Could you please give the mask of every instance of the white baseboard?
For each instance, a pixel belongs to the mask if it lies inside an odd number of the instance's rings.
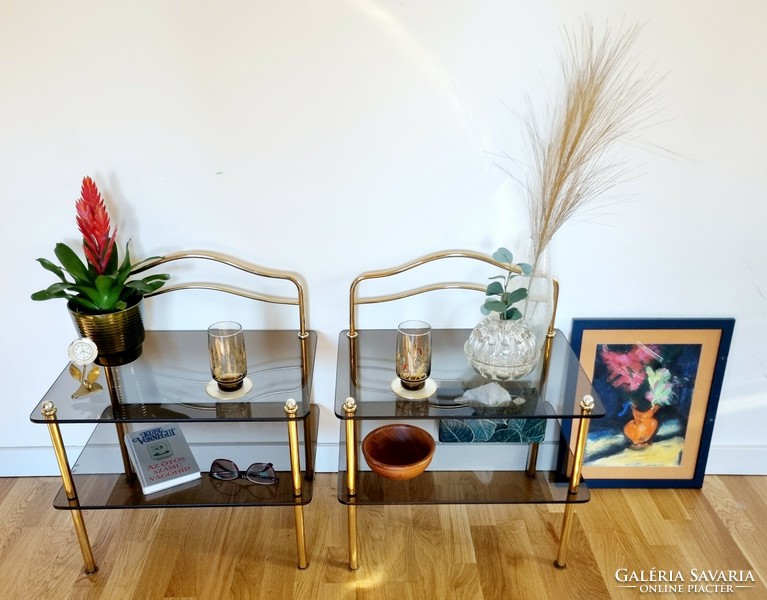
[[[47,476],[58,476],[59,472],[53,449],[47,445],[46,447],[0,448],[0,477]],[[216,457],[223,456],[242,464],[262,460],[260,456],[268,456],[270,444],[260,444],[261,448],[253,451],[246,451],[247,445],[241,445],[223,450],[217,445]],[[336,472],[338,463],[338,445],[334,443],[318,444],[317,449],[315,471],[320,472]],[[120,459],[116,444],[103,447],[103,455],[106,465]],[[74,464],[82,450],[82,446],[67,446],[67,454],[70,465]],[[99,472],[99,465],[86,465],[87,472]],[[204,449],[200,460],[210,461],[208,454]],[[276,468],[289,468],[289,466],[275,464]],[[111,468],[105,467],[103,472],[114,472]],[[201,468],[207,470],[207,465],[200,464]]]
[[[710,450],[705,473],[713,475],[767,475],[767,446],[713,446]],[[52,447],[44,447],[0,448],[0,477],[41,476],[55,476],[59,473]],[[319,443],[317,449],[316,472],[337,472],[338,445],[334,443]],[[72,464],[81,452],[82,447],[67,447],[68,457]]]
[[[717,475],[767,475],[767,446],[711,446],[706,467],[706,474]]]

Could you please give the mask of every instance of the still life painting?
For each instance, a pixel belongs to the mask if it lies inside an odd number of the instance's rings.
[[[582,473],[592,486],[631,487],[701,487],[734,321],[730,319],[600,319],[574,319],[572,342],[581,364],[606,410],[606,417],[590,421]]]

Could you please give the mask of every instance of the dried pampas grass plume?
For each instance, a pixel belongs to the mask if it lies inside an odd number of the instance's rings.
[[[565,32],[565,51],[560,58],[564,87],[556,104],[547,113],[545,123],[541,123],[530,110],[527,120],[527,133],[531,148],[531,167],[525,182],[527,207],[531,223],[532,253],[531,261],[535,266],[554,235],[575,213],[594,205],[606,192],[625,179],[628,173],[628,166],[616,153],[618,143],[632,138],[656,111],[657,87],[663,77],[655,75],[652,69],[640,72],[631,51],[641,29],[639,25],[596,39],[592,25],[584,22],[579,35]]]

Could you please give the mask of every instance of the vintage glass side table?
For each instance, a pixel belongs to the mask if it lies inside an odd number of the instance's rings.
[[[391,388],[395,374],[394,353],[397,329],[357,329],[356,306],[388,302],[431,291],[456,288],[484,291],[485,286],[468,283],[448,282],[377,296],[360,296],[358,288],[362,281],[393,276],[435,260],[469,258],[504,268],[486,255],[461,250],[434,253],[395,268],[363,273],[350,285],[350,327],[339,334],[334,411],[340,422],[338,500],[347,507],[349,559],[350,569],[358,568],[357,507],[368,505],[405,504],[453,504],[532,503],[565,504],[556,567],[565,568],[575,505],[589,501],[589,490],[580,477],[589,420],[604,416],[605,411],[563,334],[553,328],[553,315],[542,351],[542,359],[534,371],[518,381],[499,383],[514,400],[494,407],[462,400],[465,392],[495,383],[470,369],[462,348],[471,331],[467,329],[437,329],[432,331],[432,378],[437,390],[428,399],[414,400],[401,397]],[[389,480],[368,469],[360,454],[360,442],[370,430],[392,421],[407,421],[427,429],[438,442],[433,461],[424,473],[407,481]],[[520,444],[494,443],[453,443],[441,428],[448,422],[459,427],[469,421],[490,423],[499,418],[518,431]],[[554,282],[556,303],[558,287]]]
[[[104,391],[75,399],[71,398],[78,385],[66,368],[31,413],[31,421],[48,425],[63,483],[53,507],[71,511],[87,574],[97,570],[82,514],[84,510],[176,507],[291,506],[294,513],[298,568],[308,566],[304,529],[303,507],[312,500],[318,410],[311,402],[316,333],[306,329],[302,283],[293,274],[265,269],[230,257],[201,251],[173,254],[157,260],[152,266],[179,259],[199,258],[216,261],[254,275],[283,279],[295,285],[296,295],[287,297],[260,294],[218,284],[178,284],[161,289],[153,295],[184,289],[204,289],[236,294],[253,300],[298,306],[300,329],[245,331],[250,391],[235,399],[212,398],[205,390],[211,378],[206,331],[147,331],[142,354],[135,362],[116,367],[103,367],[98,381]],[[123,439],[124,432],[161,423],[179,424],[188,440],[192,431],[205,437],[205,443],[191,447],[203,474],[199,480],[144,496],[128,457]],[[258,452],[271,452],[238,460],[241,469],[253,462],[274,462],[280,482],[267,486],[213,480],[205,471],[214,458],[234,458],[223,454],[242,444],[230,443],[232,433],[242,437],[244,430],[249,440],[258,440]],[[96,424],[90,439],[73,464],[69,462],[60,426],[75,423]],[[272,432],[267,445],[259,433],[265,428]]]

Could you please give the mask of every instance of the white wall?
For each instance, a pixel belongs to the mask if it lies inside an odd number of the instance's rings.
[[[555,86],[562,29],[589,14],[595,24],[645,22],[638,46],[642,62],[667,72],[661,119],[630,152],[644,174],[619,189],[629,200],[562,230],[554,242],[555,267],[564,288],[557,325],[568,333],[572,317],[659,317],[734,316],[737,321],[709,462],[709,473],[767,472],[761,423],[767,418],[767,271],[764,238],[767,149],[767,81],[765,74],[767,4],[757,0],[709,1],[560,0],[414,1],[357,0],[119,2],[99,0],[71,2],[1,0],[0,5],[0,181],[3,306],[0,361],[4,390],[0,428],[0,475],[56,472],[47,431],[28,421],[29,413],[66,362],[65,348],[75,334],[62,302],[32,303],[28,295],[52,281],[33,259],[51,255],[54,242],[77,240],[73,208],[82,175],[92,175],[105,194],[124,241],[131,237],[134,254],[146,256],[177,249],[209,248],[304,274],[310,290],[310,325],[320,336],[315,398],[323,405],[321,469],[334,470],[337,427],[332,412],[336,333],[345,327],[347,283],[361,270],[393,264],[436,249],[460,247],[492,252],[498,245],[518,245],[525,235],[519,192],[497,165],[499,155],[523,156],[522,121],[526,95],[537,107]],[[188,327],[192,317],[182,308],[151,317],[154,328]],[[86,440],[87,427],[67,434],[75,445]],[[479,312],[461,316],[466,325],[479,318]]]

